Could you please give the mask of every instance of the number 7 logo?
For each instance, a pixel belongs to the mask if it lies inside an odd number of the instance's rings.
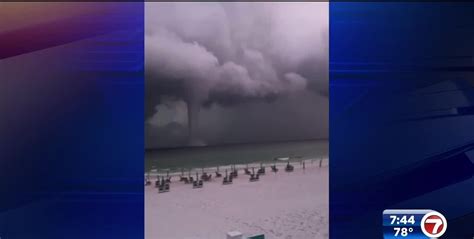
[[[434,211],[428,213],[424,215],[421,221],[421,227],[422,231],[427,237],[432,238],[438,238],[442,236],[446,231],[447,227],[447,222],[444,216],[440,213]]]
[[[431,231],[432,234],[436,234],[440,231],[437,230],[443,225],[443,221],[439,218],[428,218],[427,220],[426,218],[425,224],[434,224],[434,226]],[[425,227],[428,228],[428,225]],[[433,217],[435,216],[430,216]]]

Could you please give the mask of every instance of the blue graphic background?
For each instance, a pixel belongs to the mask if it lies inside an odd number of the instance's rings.
[[[30,48],[24,47],[19,40],[11,54],[0,60],[2,88],[2,108],[0,176],[0,238],[6,239],[42,238],[55,239],[94,238],[137,239],[144,238],[143,165],[144,151],[143,118],[144,83],[143,79],[144,59],[143,41],[144,31],[144,3],[82,3],[82,14],[36,25],[32,23],[25,29],[36,29],[34,37],[29,36],[33,30],[1,33],[5,37],[15,36],[19,39],[29,39]]]
[[[387,208],[429,208],[443,213],[448,219],[448,229],[444,238],[472,238],[474,234],[474,162],[472,153],[474,138],[474,90],[473,77],[474,51],[473,4],[435,3],[348,3],[332,2],[330,6],[330,230],[330,238],[382,238],[382,211]]]

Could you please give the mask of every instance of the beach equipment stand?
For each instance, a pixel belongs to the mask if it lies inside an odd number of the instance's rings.
[[[215,172],[216,176],[216,178],[222,177],[222,175],[223,174],[219,173],[219,166],[217,166],[217,171]]]
[[[294,168],[288,161],[286,168],[285,166],[285,171],[287,172],[291,172],[295,169]]]
[[[166,180],[167,183],[171,183],[171,177],[169,175],[169,171],[168,169],[166,176],[167,177]]]
[[[232,184],[232,177],[229,177],[228,175],[227,168],[225,171],[225,176],[223,180],[223,185]]]
[[[257,172],[258,175],[265,175],[265,168],[263,167],[263,163],[260,163],[260,167]]]

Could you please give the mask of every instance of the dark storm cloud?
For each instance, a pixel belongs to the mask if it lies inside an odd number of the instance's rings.
[[[294,140],[309,139],[322,137],[327,137],[328,117],[327,113],[329,109],[328,98],[307,91],[297,95],[292,94],[277,98],[270,104],[264,101],[257,101],[250,103],[243,103],[229,107],[218,105],[214,105],[209,108],[202,109],[201,120],[201,131],[198,133],[205,139],[207,144],[250,142],[262,142],[280,140]]]
[[[183,101],[186,105],[186,111],[172,110],[167,113],[182,119],[182,114],[187,114],[187,120],[180,124],[190,128],[204,123],[198,118],[203,114],[213,115],[210,109],[217,109],[213,105],[221,107],[232,107],[235,111],[245,109],[241,104],[248,106],[249,102],[259,105],[262,113],[266,106],[261,103],[284,102],[278,99],[289,99],[293,95],[305,95],[307,91],[327,98],[322,100],[327,102],[328,90],[328,3],[146,3],[146,34],[145,38],[146,58],[146,117],[149,124],[156,114],[166,108],[162,103],[170,101]],[[155,125],[155,129],[150,125],[146,132],[153,135],[164,127]],[[327,107],[309,110],[326,116]],[[294,107],[305,108],[304,103],[293,99]],[[314,132],[314,137],[326,137],[328,133]],[[174,123],[171,127],[176,134],[178,128]],[[166,138],[166,131],[161,135]]]

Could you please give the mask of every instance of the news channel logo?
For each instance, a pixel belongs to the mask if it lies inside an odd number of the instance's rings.
[[[384,239],[390,239],[401,238],[414,239],[439,238],[444,235],[447,229],[447,221],[443,214],[431,209],[387,209],[383,211],[383,227]]]

